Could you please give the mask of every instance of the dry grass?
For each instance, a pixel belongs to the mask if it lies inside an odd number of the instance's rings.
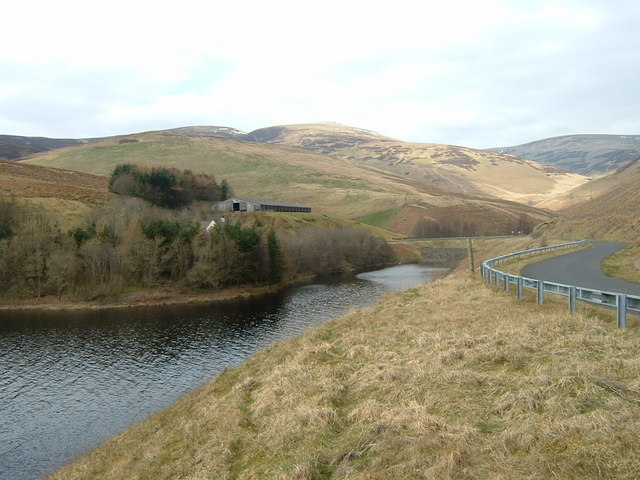
[[[47,211],[51,217],[64,226],[70,226],[93,207],[106,202],[114,196],[108,189],[108,178],[79,172],[53,168],[49,168],[17,162],[0,160],[0,194],[12,198],[19,199],[24,205],[41,207]]]
[[[113,196],[108,191],[108,178],[79,172],[50,168],[44,168],[36,165],[0,160],[0,190],[7,194],[21,198],[54,198],[94,204],[104,202]]]
[[[432,478],[457,479],[636,478],[640,467],[640,336],[637,329],[617,330],[609,317],[584,310],[572,315],[563,307],[520,302],[462,272],[428,285],[385,297],[375,306],[351,313],[286,343],[273,345],[177,403],[171,408],[130,429],[52,477],[56,479],[325,479],[334,478],[373,479]]]
[[[498,225],[515,223],[524,213],[539,223],[552,217],[548,212],[498,199],[471,198],[461,193],[465,188],[456,188],[453,193],[417,180],[397,175],[351,160],[283,146],[211,137],[197,137],[165,132],[152,132],[128,137],[131,142],[121,143],[122,139],[115,138],[80,146],[60,149],[33,156],[26,163],[65,168],[101,175],[109,175],[118,163],[173,167],[212,174],[219,180],[226,178],[237,196],[290,201],[311,206],[315,212],[353,218],[394,210],[400,211],[399,220],[392,225],[379,225],[403,234],[412,234],[417,221],[424,216],[432,216],[434,211],[447,216],[454,210],[460,211],[455,217],[464,220],[468,216],[485,225]]]
[[[583,238],[605,240],[636,242],[640,240],[640,159],[607,176],[593,181],[572,192],[575,201],[572,205],[562,211],[562,216],[546,222],[539,227],[547,236],[562,236],[566,238]]]
[[[560,171],[552,167],[513,156],[491,151],[473,149],[459,146],[438,144],[404,142],[381,136],[367,131],[334,123],[316,123],[279,126],[270,130],[273,136],[268,142],[311,150],[340,157],[385,170],[419,182],[463,193],[501,198],[524,203],[536,204],[553,196],[563,195],[568,191],[586,182],[587,178],[580,175]]]
[[[631,282],[640,283],[640,242],[634,242],[627,247],[608,258],[602,264],[602,269],[607,275],[617,277]]]

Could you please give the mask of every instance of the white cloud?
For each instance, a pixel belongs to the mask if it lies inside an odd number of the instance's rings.
[[[0,50],[0,132],[26,135],[94,136],[194,124],[225,125],[247,130],[275,124],[333,120],[408,140],[445,142],[482,147],[520,143],[548,136],[579,132],[636,133],[638,116],[634,94],[640,70],[637,58],[640,36],[634,21],[640,11],[635,2],[545,1],[528,4],[498,0],[441,2],[404,0],[394,2],[329,0],[312,4],[289,0],[230,2],[219,3],[190,0],[183,2],[114,0],[99,10],[75,0],[52,2],[25,0],[6,5],[6,28],[0,32],[0,41],[12,47]],[[611,131],[626,126],[630,131]]]

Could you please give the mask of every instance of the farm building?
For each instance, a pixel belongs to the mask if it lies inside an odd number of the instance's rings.
[[[294,203],[250,199],[230,198],[211,207],[215,213],[253,212],[262,211],[289,212],[297,212],[310,213],[312,208]]]

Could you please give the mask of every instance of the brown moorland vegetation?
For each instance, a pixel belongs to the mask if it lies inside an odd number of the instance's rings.
[[[572,198],[580,200],[560,211],[561,215],[554,219],[545,222],[539,226],[539,231],[550,236],[562,236],[566,238],[588,238],[604,240],[613,240],[633,242],[640,240],[640,158],[606,177],[590,182],[572,193]]]
[[[103,176],[56,168],[49,168],[18,162],[0,160],[0,191],[11,196],[16,196],[22,198],[53,198],[78,201],[90,204],[97,204],[114,197],[108,191],[108,178]]]
[[[49,478],[54,479],[125,479],[214,478],[343,479],[434,478],[453,479],[518,478],[537,479],[636,478],[640,467],[640,445],[637,441],[640,415],[640,344],[638,327],[618,331],[609,313],[581,307],[575,315],[552,303],[539,307],[487,286],[467,273],[458,272],[432,284],[389,295],[372,307],[352,312],[288,342],[272,346],[158,414],[115,437]]]
[[[0,160],[0,196],[16,199],[33,207],[40,207],[51,220],[59,222],[64,225],[73,224],[76,220],[95,206],[106,202],[115,196],[108,191],[108,177],[55,168],[50,168],[10,161]]]
[[[550,212],[515,203],[493,198],[474,197],[446,190],[349,160],[295,148],[208,136],[195,136],[166,132],[150,132],[142,134],[107,139],[81,146],[60,149],[36,155],[25,162],[65,168],[108,176],[117,165],[122,163],[183,169],[227,179],[234,189],[236,196],[290,201],[312,206],[315,212],[350,218],[361,218],[381,212],[390,212],[399,219],[382,225],[373,221],[373,225],[385,227],[406,235],[412,235],[419,220],[425,218],[439,221],[450,216],[452,210],[458,210],[471,218],[464,219],[483,225],[485,230],[495,228],[494,233],[509,233],[525,214],[534,224],[553,217]]]
[[[515,155],[545,163],[585,175],[592,175],[597,176],[614,170],[640,156],[640,135],[586,134],[576,134],[543,139],[516,146],[493,148],[489,150]]]
[[[286,125],[261,129],[250,133],[256,140],[280,145],[300,148],[354,161],[364,165],[387,171],[421,183],[461,193],[494,197],[535,205],[544,200],[559,195],[588,181],[586,177],[530,160],[487,150],[480,150],[459,146],[428,143],[403,142],[368,131],[330,122],[308,124]]]

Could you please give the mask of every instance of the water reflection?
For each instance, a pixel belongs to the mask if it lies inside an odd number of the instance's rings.
[[[328,281],[320,284],[305,286],[258,298],[203,306],[186,305],[86,312],[0,314],[0,479],[18,480],[36,478],[46,474],[112,435],[166,407],[182,395],[273,342],[290,338],[331,318],[342,315],[350,308],[371,304],[383,294],[429,281],[436,270],[420,266],[411,265],[360,274],[355,278]]]

